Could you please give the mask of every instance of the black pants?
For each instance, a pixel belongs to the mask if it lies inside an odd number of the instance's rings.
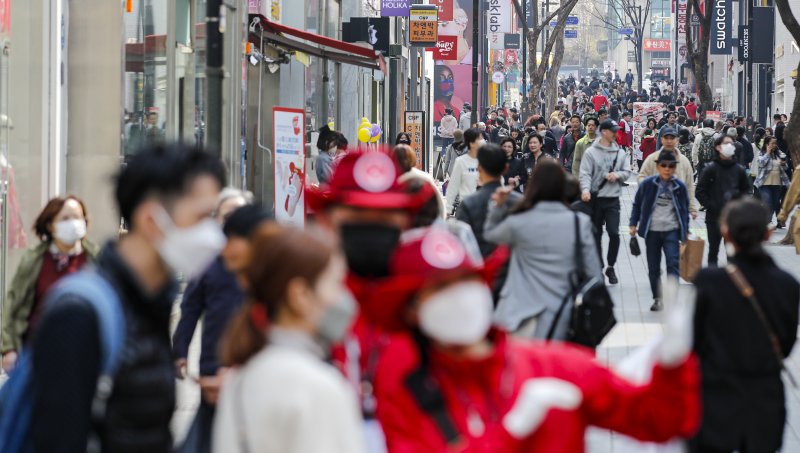
[[[752,452],[748,450],[744,449],[731,450],[725,449],[719,449],[714,447],[710,447],[698,444],[696,439],[692,439],[688,444],[688,453],[732,453],[736,452],[741,453],[774,453],[772,452],[765,451],[759,452]]]
[[[717,214],[713,213],[707,213],[706,224],[707,228],[708,244],[709,249],[708,256],[708,264],[716,266],[718,261],[718,257],[720,246],[722,239],[719,223],[717,219]],[[710,216],[713,219],[709,219]]]
[[[595,231],[596,244],[601,264],[603,263],[602,244],[602,229],[604,224],[609,237],[609,248],[607,256],[607,262],[608,266],[613,267],[616,263],[620,245],[619,229],[620,221],[620,203],[619,198],[609,198],[599,197],[594,200],[593,211],[593,220]]]

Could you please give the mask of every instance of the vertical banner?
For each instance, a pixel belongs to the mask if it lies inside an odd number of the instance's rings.
[[[632,121],[633,121],[634,153],[637,159],[641,159],[641,152],[640,148],[642,137],[642,133],[647,127],[648,117],[654,117],[657,123],[663,115],[664,104],[659,102],[634,102]]]
[[[439,21],[453,21],[453,4],[454,0],[429,0],[429,4],[436,5],[438,8],[438,13]]]
[[[677,15],[678,19],[677,24],[677,41],[678,61],[678,65],[681,66],[688,63],[688,48],[686,44],[686,38],[688,30],[688,19],[687,15],[688,9],[688,0],[677,0],[677,9],[678,7]]]
[[[277,221],[288,224],[303,227],[305,222],[305,205],[304,198],[305,176],[305,110],[274,107],[273,112],[274,162],[275,200],[275,217]]]
[[[487,34],[490,44],[490,48],[494,50],[502,50],[504,45],[504,33],[512,33],[512,7],[511,0],[488,0],[488,4],[486,16],[486,28]]]
[[[423,163],[423,154],[425,139],[424,131],[425,119],[425,111],[406,111],[404,114],[404,132],[410,136],[411,140],[411,146],[415,151],[417,163],[417,168],[422,169]]]
[[[751,62],[757,64],[772,64],[774,59],[774,44],[773,40],[775,35],[775,11],[774,7],[754,7],[752,10],[752,20],[753,32],[751,36],[750,51]],[[793,1],[789,3],[797,5]]]
[[[731,41],[732,33],[732,4],[731,0],[712,0],[710,4],[712,10],[711,27],[711,38],[710,53],[716,55],[731,55],[732,51]]]
[[[750,39],[749,28],[741,24],[738,29],[738,59],[741,63],[749,61],[750,57]]]

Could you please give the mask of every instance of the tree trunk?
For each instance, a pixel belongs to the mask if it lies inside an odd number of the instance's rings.
[[[795,97],[789,122],[784,131],[784,138],[787,142],[794,165],[800,165],[800,95],[796,95]],[[789,0],[775,0],[774,3],[780,14],[782,21],[787,29],[791,34],[795,42],[800,43],[800,25],[794,15],[789,4]],[[794,81],[795,92],[800,94],[800,77],[797,77]],[[800,75],[800,62],[798,62],[797,70]]]
[[[700,16],[700,27],[698,33],[699,40],[697,48],[695,50],[691,31],[687,32],[687,45],[692,63],[690,68],[696,81],[698,95],[700,100],[700,111],[712,110],[713,106],[713,94],[708,79],[708,60],[711,26],[710,11],[704,15],[695,9],[695,1],[690,1],[686,16],[690,18],[693,12]]]
[[[556,106],[558,97],[558,74],[563,61],[564,47],[564,39],[556,40],[552,63],[547,71],[545,104],[547,108],[552,109]]]

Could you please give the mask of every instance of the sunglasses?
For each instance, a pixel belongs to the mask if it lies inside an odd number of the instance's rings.
[[[677,167],[677,163],[661,163],[660,162],[659,167],[664,168],[671,168],[673,169]]]

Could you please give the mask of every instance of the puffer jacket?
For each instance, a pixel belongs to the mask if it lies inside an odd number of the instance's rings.
[[[751,188],[749,178],[742,167],[736,161],[720,159],[706,166],[698,181],[695,194],[697,199],[707,209],[707,217],[719,215],[727,202],[749,193]]]

